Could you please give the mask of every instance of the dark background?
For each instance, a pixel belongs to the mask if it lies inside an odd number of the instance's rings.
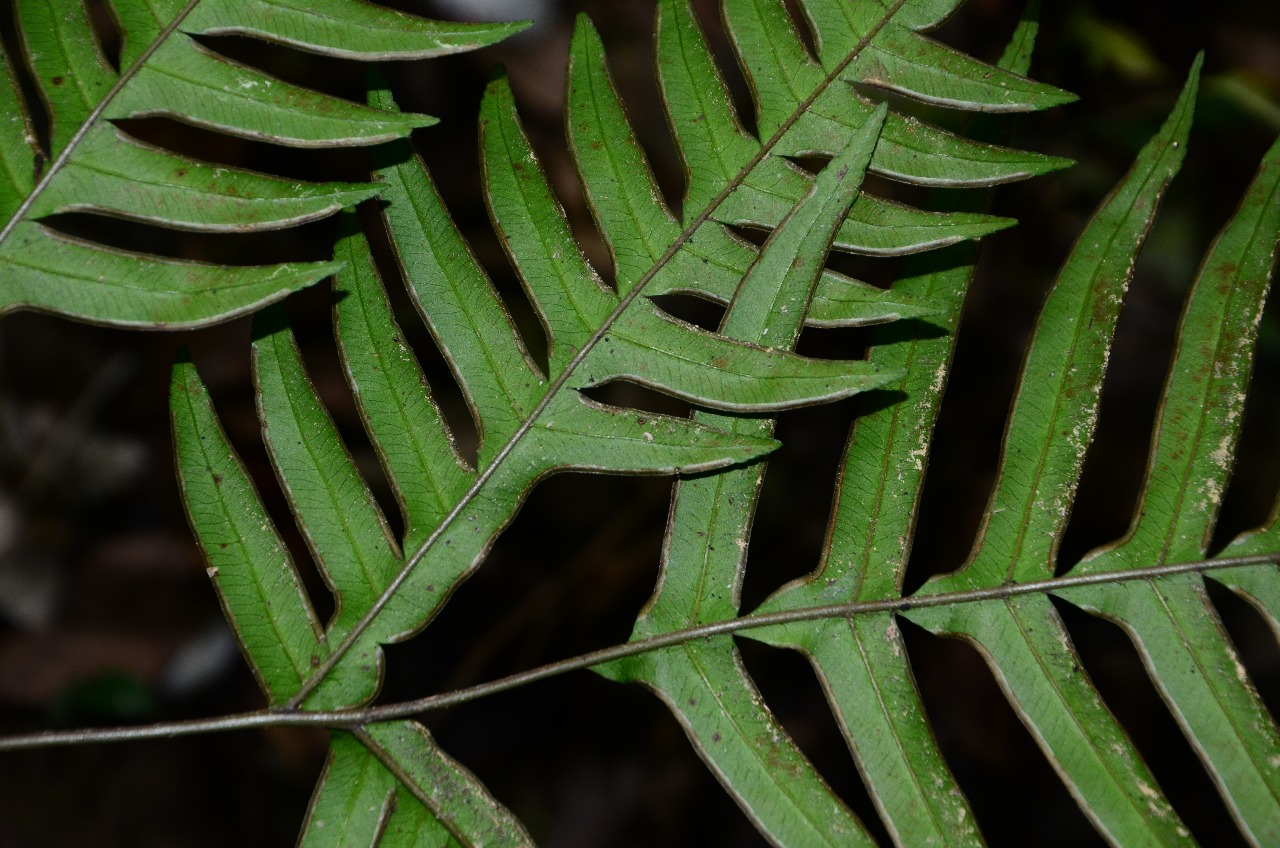
[[[125,333],[22,313],[0,318],[0,731],[168,720],[258,708],[262,701],[229,636],[181,510],[169,455],[167,371],[179,346],[191,348],[225,421],[283,527],[288,522],[257,438],[249,376],[247,320],[182,335]],[[908,586],[963,562],[986,499],[1027,333],[1053,275],[1087,216],[1166,115],[1196,51],[1207,50],[1204,87],[1188,156],[1140,262],[1116,341],[1101,420],[1063,552],[1064,564],[1124,532],[1133,508],[1180,305],[1201,254],[1240,198],[1260,156],[1280,130],[1280,8],[1272,2],[1048,3],[1032,76],[1079,93],[1079,104],[1013,120],[1013,145],[1077,159],[1076,168],[998,191],[995,212],[1019,218],[1019,228],[989,238],[962,328],[950,393],[938,431]],[[425,718],[446,749],[477,773],[545,846],[759,845],[764,843],[698,760],[675,722],[651,694],[579,672]],[[625,640],[656,576],[670,480],[565,475],[538,488],[484,566],[422,637],[390,650],[387,701],[456,688]],[[178,740],[0,754],[0,846],[274,846],[292,843],[326,750],[324,732],[278,729]],[[385,69],[404,105],[444,119],[415,137],[466,234],[521,310],[478,193],[473,130],[479,95],[495,61],[510,71],[528,131],[592,258],[602,264],[563,144],[560,85],[573,11],[590,13],[609,47],[613,71],[668,199],[679,201],[680,178],[652,79],[649,1],[551,4],[534,32],[478,54]],[[935,638],[902,623],[933,728],[992,845],[1088,845],[1100,842],[1010,710],[978,655],[963,644]],[[817,563],[839,455],[855,402],[784,415],[753,539],[743,609]],[[1118,628],[1063,607],[1087,669],[1144,754],[1184,820],[1204,845],[1241,845],[1224,807]],[[811,672],[800,657],[743,641],[745,661],[778,716],[838,792],[869,823],[876,818]],[[1265,519],[1280,483],[1280,317],[1273,307],[1264,320],[1240,460],[1223,510],[1220,543]],[[164,237],[139,227],[69,217],[58,225],[119,244],[223,261],[328,257],[333,222],[309,225],[280,238]],[[263,144],[228,142],[157,119],[130,123],[130,132],[224,161],[291,175],[361,178],[363,155],[280,151]],[[335,363],[323,285],[288,304],[316,380],[365,468],[373,464]],[[209,44],[288,78],[359,98],[363,71],[351,63],[308,59],[234,38]],[[1280,696],[1276,642],[1259,617],[1233,596],[1214,594],[1251,675],[1274,712]],[[988,61],[998,57],[1020,3],[972,0],[937,36]],[[810,334],[804,343],[831,350],[866,344],[861,333]],[[412,337],[430,374],[444,374],[421,331]],[[891,280],[894,262],[856,265],[874,279]],[[452,422],[463,425],[448,385],[439,388]]]

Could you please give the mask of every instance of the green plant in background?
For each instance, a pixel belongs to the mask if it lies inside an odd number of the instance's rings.
[[[321,622],[287,549],[221,426],[192,361],[173,369],[171,408],[183,499],[214,583],[269,704],[257,713],[175,725],[15,737],[0,748],[265,726],[315,724],[331,729],[331,752],[300,837],[301,845],[529,845],[527,829],[411,717],[575,668],[649,686],[670,706],[708,766],[768,840],[784,846],[873,844],[872,837],[776,721],[742,664],[733,634],[799,650],[812,661],[884,826],[898,845],[981,844],[981,827],[937,747],[913,681],[899,617],[978,646],[1012,705],[1099,833],[1113,845],[1191,844],[1191,836],[1083,671],[1051,597],[1111,619],[1124,627],[1249,843],[1280,841],[1280,740],[1205,594],[1211,579],[1245,596],[1280,631],[1278,520],[1210,555],[1209,543],[1233,459],[1261,311],[1280,228],[1280,146],[1273,147],[1238,211],[1209,252],[1189,299],[1159,414],[1140,513],[1127,537],[1060,574],[1057,553],[1096,420],[1106,361],[1134,261],[1186,148],[1199,72],[1196,66],[1169,119],[1081,235],[1039,317],[1008,426],[999,476],[969,563],[904,598],[903,577],[974,251],[936,249],[990,234],[1012,222],[983,213],[984,192],[935,192],[941,212],[900,205],[861,190],[866,173],[938,189],[978,189],[1055,171],[1065,161],[955,135],[872,100],[871,90],[966,112],[1022,112],[1063,104],[1071,95],[1024,78],[1037,25],[1028,13],[998,66],[984,64],[924,37],[953,12],[957,2],[800,1],[814,55],[781,1],[725,0],[723,22],[753,96],[755,135],[744,130],[688,0],[660,2],[655,37],[658,82],[686,177],[681,215],[665,205],[608,74],[603,46],[588,19],[579,19],[569,51],[565,122],[582,189],[612,264],[611,286],[587,262],[523,132],[507,80],[496,75],[481,102],[479,130],[486,207],[547,337],[545,368],[529,350],[419,161],[403,140],[375,147],[372,184],[304,186],[226,173],[132,143],[104,119],[159,112],[249,135],[258,109],[270,109],[271,137],[379,144],[429,120],[399,113],[388,90],[375,85],[368,108],[343,105],[347,129],[303,132],[333,104],[258,97],[279,85],[246,71],[211,100],[226,117],[213,122],[153,78],[185,61],[223,64],[185,34],[235,32],[368,59],[403,58],[474,46],[512,31],[423,24],[356,1],[191,3],[142,18],[143,3],[112,0],[124,36],[120,67],[85,104],[49,98],[53,163],[30,185],[14,180],[13,219],[0,253],[27,270],[0,277],[7,303],[116,324],[192,325],[242,313],[334,273],[333,325],[345,374],[401,515],[398,538],[342,443],[277,306],[255,318],[252,365],[263,440],[294,520],[337,605]],[[538,480],[563,470],[679,475],[664,543],[661,578],[628,643],[482,686],[407,703],[369,706],[382,684],[383,646],[419,633],[484,557]],[[876,389],[894,393],[854,423],[820,565],[749,612],[739,608],[750,530],[777,412]],[[43,215],[84,208],[176,226],[235,229],[289,225],[378,193],[366,220],[388,230],[394,264],[376,261],[356,216],[345,212],[334,264],[232,270],[129,256],[129,296],[120,295],[119,252],[68,241],[37,222]],[[479,438],[474,459],[459,449],[390,306],[399,279],[461,388]],[[877,325],[867,361],[814,360],[791,352],[803,327]],[[583,392],[616,381],[634,382],[695,404],[691,419],[607,405]],[[872,256],[907,256],[891,289],[879,289],[826,268],[829,249]],[[693,296],[725,305],[715,333],[669,316],[656,297]],[[44,69],[30,49],[35,82],[57,88],[84,62],[68,48]],[[148,158],[126,175],[63,186],[79,169],[96,175],[128,155]],[[404,41],[376,42],[364,27],[414,27]],[[27,44],[49,22],[18,3]],[[4,149],[6,161],[31,162],[29,143],[16,137]],[[59,44],[92,44],[86,17]],[[759,249],[736,233],[742,226],[770,231]],[[830,160],[815,176],[792,161]],[[309,39],[323,17],[330,39]]]

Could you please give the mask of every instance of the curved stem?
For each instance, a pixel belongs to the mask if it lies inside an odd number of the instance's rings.
[[[92,743],[149,740],[262,727],[319,726],[334,729],[352,729],[371,723],[400,719],[472,701],[573,671],[697,640],[775,625],[882,612],[898,612],[916,608],[946,606],[1043,593],[1084,585],[1112,584],[1250,565],[1280,565],[1280,553],[1205,560],[1104,573],[1079,575],[989,588],[822,606],[751,615],[695,626],[578,655],[477,685],[395,704],[336,711],[301,711],[290,708],[272,708],[220,717],[125,727],[40,732],[0,737],[0,751]]]

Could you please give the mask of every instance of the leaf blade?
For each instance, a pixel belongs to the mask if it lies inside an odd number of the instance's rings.
[[[209,565],[209,571],[242,647],[261,685],[273,703],[282,702],[298,688],[311,665],[323,652],[320,627],[292,562],[242,465],[237,461],[214,414],[211,401],[191,362],[175,364],[171,386],[172,423],[183,503]]]
[[[1280,737],[1235,651],[1231,647],[1199,575],[1190,574],[1154,581],[1127,583],[1103,593],[1079,588],[1058,593],[1062,597],[1121,624],[1133,641],[1153,681],[1222,794],[1234,819],[1252,844],[1264,845],[1280,836]]]
[[[313,52],[342,58],[380,61],[430,58],[465,50],[474,50],[500,41],[525,29],[529,22],[474,24],[434,21],[381,6],[335,0],[240,0],[236,3],[203,3],[188,20],[184,28],[187,32],[214,35],[238,35],[260,38]]]
[[[469,474],[457,452],[451,431],[447,429],[420,368],[387,301],[367,242],[349,217],[353,230],[340,240],[334,253],[346,262],[336,280],[334,314],[339,352],[353,390],[353,395],[401,507],[405,523],[404,546],[410,547],[439,522],[469,484]]]
[[[329,276],[338,267],[333,263],[298,263],[258,266],[221,266],[129,253],[71,239],[37,224],[22,222],[0,246],[0,265],[5,271],[0,299],[0,313],[23,309],[55,313],[93,323],[152,329],[178,329],[205,325],[245,315]]]
[[[303,537],[335,597],[337,608],[326,629],[328,638],[338,642],[399,571],[401,556],[378,505],[343,445],[306,372],[291,332],[282,323],[280,316],[269,313],[255,323],[256,338],[253,345],[253,362],[259,418],[268,452]]]
[[[248,4],[211,0],[111,0],[120,39],[120,71],[110,67],[81,0],[25,1],[17,4],[22,56],[6,56],[3,107],[9,133],[0,143],[8,179],[0,181],[0,206],[6,222],[0,232],[0,252],[10,260],[31,247],[37,218],[61,212],[97,212],[178,228],[234,231],[289,226],[320,218],[369,195],[369,187],[310,186],[219,169],[164,151],[142,147],[107,124],[108,120],[163,115],[225,133],[302,146],[351,146],[402,136],[433,118],[385,113],[284,83],[211,52],[183,31],[205,20],[259,24],[242,30],[258,38],[281,34],[264,23],[263,10],[284,13],[275,23],[324,20],[320,41],[299,42],[324,53],[324,40],[350,36],[339,51],[348,58],[371,61],[380,48],[355,36],[363,24],[394,22],[413,42],[408,51],[418,56],[470,49],[519,29],[519,25],[479,27],[430,22],[352,0],[322,0],[323,10],[284,0],[252,0]],[[51,250],[56,241],[38,244],[40,260],[63,272],[0,277],[0,310],[33,309],[99,323],[158,329],[201,325],[231,318],[279,298],[283,294],[210,298],[211,280],[186,284],[191,291],[174,295],[166,289],[170,278],[184,270],[155,256],[138,266],[129,297],[95,291],[95,276],[119,278],[115,251]],[[51,161],[46,163],[31,131],[31,109],[16,83],[10,59],[27,65],[51,126]],[[294,291],[319,277],[295,274],[288,278]],[[246,286],[245,271],[224,267],[237,286]],[[111,308],[116,299],[125,306],[118,313]],[[184,266],[187,278],[197,276],[191,266]],[[286,269],[262,269],[260,277]]]
[[[1122,541],[1090,553],[1079,567],[1080,573],[1093,573],[1151,563],[1190,561],[1202,558],[1208,546],[1235,452],[1256,340],[1280,233],[1280,144],[1276,142],[1266,154],[1240,208],[1215,239],[1198,274],[1180,323],[1177,347],[1162,396],[1141,503],[1129,533]]]
[[[1127,178],[1099,210],[1069,256],[1037,324],[1036,339],[1026,357],[1023,374],[1037,374],[1037,380],[1024,382],[1016,399],[1005,438],[1004,457],[979,541],[967,567],[956,574],[971,585],[993,585],[1007,579],[1023,581],[1052,577],[1057,545],[1065,524],[1084,454],[1095,427],[1102,374],[1120,305],[1131,274],[1133,259],[1153,221],[1159,198],[1183,159],[1201,60],[1197,60],[1169,120],[1143,150]]]
[[[1010,702],[1090,821],[1114,845],[1195,845],[1194,841],[1158,788],[1156,781],[1085,675],[1055,610],[1044,595],[1030,595],[999,601],[978,602],[953,608],[911,609],[905,616],[933,632],[961,636],[983,654]]]
[[[100,213],[173,228],[212,232],[245,232],[288,227],[322,218],[374,196],[377,188],[366,184],[310,184],[215,166],[140,145],[104,124],[86,135],[75,154],[64,165],[61,178],[53,182],[28,208],[28,215],[39,218],[73,212]]]

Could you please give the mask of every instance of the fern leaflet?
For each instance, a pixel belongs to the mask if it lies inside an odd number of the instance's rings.
[[[95,323],[158,328],[194,326],[245,314],[332,274],[334,263],[292,263],[250,266],[211,265],[125,251],[71,237],[49,226],[57,216],[80,211],[178,229],[212,232],[245,232],[284,228],[322,217],[373,195],[373,186],[332,183],[308,184],[215,165],[144,144],[117,125],[128,119],[163,116],[219,133],[294,147],[333,147],[377,144],[435,121],[427,116],[389,114],[284,82],[213,52],[198,40],[201,36],[238,35],[325,55],[361,60],[422,58],[481,47],[519,30],[521,25],[440,24],[355,0],[300,3],[284,0],[114,0],[110,7],[120,32],[120,56],[107,57],[82,0],[16,0],[21,54],[3,56],[0,84],[0,265],[0,313],[20,309],[48,311]],[[40,103],[24,100],[23,80],[29,78]],[[48,127],[35,123],[46,112]]]

